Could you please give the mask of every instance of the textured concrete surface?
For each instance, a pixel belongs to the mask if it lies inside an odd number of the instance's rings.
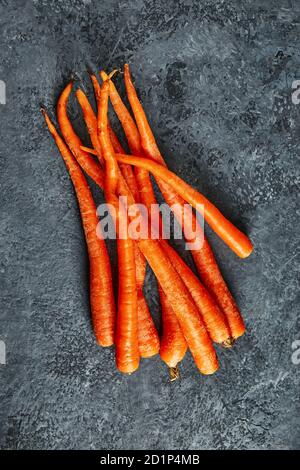
[[[223,449],[288,449],[300,447],[299,416],[299,366],[292,361],[292,343],[299,338],[299,161],[300,105],[293,105],[291,98],[293,80],[300,79],[300,8],[297,0],[171,1],[140,0],[136,1],[57,0],[15,1],[0,0],[0,78],[7,84],[7,105],[0,105],[0,157],[1,173],[0,340],[6,341],[7,365],[0,365],[0,447],[7,449],[41,448],[112,449]],[[64,166],[46,130],[39,112],[40,101],[52,112],[60,90],[73,72],[85,80],[87,91],[91,92],[86,66],[111,68],[122,65],[125,60],[131,62],[133,75],[162,150],[170,167],[212,199],[227,216],[250,235],[255,245],[255,253],[247,260],[241,261],[207,230],[224,274],[244,314],[249,332],[230,351],[218,350],[221,366],[216,376],[206,378],[199,375],[188,354],[181,367],[181,381],[170,383],[166,369],[158,358],[143,362],[139,371],[130,377],[120,375],[115,369],[113,350],[101,350],[95,345],[89,319],[87,261],[84,240],[73,190]],[[149,272],[146,292],[155,318],[159,320],[159,308],[153,278]],[[86,134],[78,108],[73,105],[71,111],[76,127],[86,140]],[[95,191],[98,202],[102,196]]]

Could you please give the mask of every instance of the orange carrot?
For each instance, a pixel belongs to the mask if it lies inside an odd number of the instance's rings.
[[[116,363],[119,370],[124,373],[131,373],[138,369],[140,356],[139,351],[138,336],[137,295],[135,271],[134,242],[129,238],[117,239],[118,257],[119,281],[117,323],[115,343],[116,345]]]
[[[184,282],[201,314],[204,322],[211,337],[214,342],[229,346],[232,344],[231,334],[226,320],[222,312],[218,307],[218,305],[188,266],[184,262],[177,253],[165,240],[161,240],[161,245]],[[147,204],[146,192],[144,195],[144,202]],[[91,151],[87,147],[86,151]]]
[[[140,201],[139,189],[137,184],[136,179],[133,168],[129,165],[121,164],[119,165],[122,174],[131,192],[136,203],[139,203]],[[108,126],[111,142],[115,152],[116,153],[125,152],[110,124]]]
[[[138,244],[141,251],[147,260],[159,282],[179,322],[182,331],[196,363],[200,371],[205,374],[211,374],[217,370],[218,366],[217,358],[209,337],[197,308],[191,296],[181,278],[173,266],[169,258],[163,249],[159,241],[149,239],[144,240],[139,240]]]
[[[181,258],[178,254],[165,240],[161,240],[161,244],[164,250],[167,254],[173,265],[185,284],[201,314],[203,320],[212,340],[217,343],[222,344],[228,347],[232,344],[230,331],[226,320],[222,312],[214,300],[206,289],[201,283],[197,277]]]
[[[236,338],[242,335],[245,331],[245,326],[243,320],[236,304],[223,278],[218,266],[211,248],[205,236],[203,240],[203,245],[201,249],[194,249],[192,253],[197,269],[205,285],[210,291],[226,315],[231,331],[232,338]],[[146,116],[138,97],[131,79],[128,64],[125,67],[125,84],[127,89],[128,97],[136,119],[143,142],[143,147],[147,155],[160,163],[165,163],[161,155],[157,146]],[[183,200],[171,190],[165,183],[161,182],[160,188],[168,204],[177,209],[173,211],[180,224],[183,221],[182,212],[179,208],[183,205]],[[186,237],[190,242],[196,242],[198,237],[189,232],[189,228],[183,225],[183,229]],[[197,229],[196,233],[201,233],[200,227],[194,215],[193,218],[193,224]],[[201,240],[203,235],[200,234]]]
[[[141,251],[145,257],[156,276],[169,301],[180,324],[183,333],[199,370],[205,374],[212,374],[218,369],[218,360],[210,338],[206,330],[197,308],[183,282],[160,245],[159,242],[151,239],[140,239],[138,243]],[[106,80],[103,85],[109,84]],[[102,125],[103,131],[105,126]]]
[[[114,341],[115,313],[115,307],[110,264],[104,240],[97,236],[96,231],[98,221],[95,204],[91,193],[85,178],[79,166],[66,145],[56,130],[53,124],[44,110],[42,110],[47,125],[63,158],[73,183],[77,197],[83,225],[88,250],[90,267],[90,296],[92,319],[95,335],[98,342],[101,346],[111,346]]]
[[[160,345],[159,337],[148,307],[142,290],[144,282],[146,269],[146,261],[135,243],[135,257],[138,310],[138,336],[139,350],[141,357],[150,357],[158,353]],[[80,90],[77,94],[77,97],[84,114],[85,119],[91,138],[94,147],[98,156],[101,154],[100,144],[97,133],[97,119],[84,93]],[[132,169],[129,165],[121,164],[120,168],[124,178],[127,183],[135,202],[139,202],[139,194],[134,175]],[[119,152],[124,151],[116,135],[108,122],[109,136],[114,150]],[[98,81],[95,76],[92,76],[96,99],[98,104],[100,105],[101,90]]]
[[[116,363],[119,370],[125,373],[132,373],[138,368],[140,359],[138,341],[137,293],[136,282],[134,250],[134,241],[129,237],[126,228],[126,233],[121,233],[119,223],[117,228],[118,240],[117,238],[118,256],[119,278],[118,313],[117,318],[116,343]],[[99,103],[98,114],[98,133],[102,154],[105,160],[105,195],[107,203],[113,204],[116,212],[118,222],[127,215],[118,204],[117,192],[119,171],[113,148],[110,139],[108,128],[107,116],[108,108],[109,82],[107,81],[102,84]]]
[[[128,142],[129,147],[132,154],[139,156],[141,147],[140,135],[138,130],[133,119],[127,109],[120,97],[118,92],[113,82],[110,80],[110,89],[109,94],[111,102],[116,113],[121,123]],[[101,76],[104,81],[107,80],[107,74],[103,71],[101,71]]]
[[[224,280],[216,262],[214,255],[206,237],[203,237],[203,245],[201,249],[193,250],[192,253],[198,271],[204,284],[224,313],[226,317],[230,330],[232,339],[236,339],[244,334],[245,330],[245,326],[243,320],[236,304]],[[89,153],[96,153],[94,150],[83,146],[82,149]],[[187,238],[192,241],[192,236]]]
[[[179,177],[165,167],[149,159],[117,154],[116,157],[119,162],[128,163],[135,166],[146,169],[152,173],[157,177],[163,180],[187,202],[201,213],[212,228],[219,236],[236,254],[242,258],[248,257],[251,253],[253,249],[252,243],[247,236],[238,229],[227,219],[223,215],[208,199],[185,182]]]
[[[198,368],[204,374],[213,374],[218,368],[218,360],[210,338],[196,306],[182,280],[158,241],[151,239],[139,239],[139,248],[147,260],[167,298],[177,318],[184,336]]]
[[[70,90],[69,88],[67,94],[64,90],[60,104],[60,109],[59,113],[61,124],[75,155],[84,171],[91,176],[102,190],[104,187],[104,176],[103,171],[98,164],[91,160],[90,155],[84,151],[79,138],[73,129],[71,124],[67,115],[67,106]],[[138,300],[138,315],[139,323],[138,327],[139,333],[139,346],[141,357],[157,354],[159,347],[159,337],[145,300],[143,298],[142,288],[137,290]],[[77,95],[80,104],[83,111],[85,120],[90,134],[91,140],[96,149],[93,153],[98,157],[100,162],[104,162],[101,153],[101,149],[97,134],[97,119],[84,93],[80,91]],[[130,204],[134,202],[130,197],[128,190],[133,189],[128,187],[120,177],[118,183],[119,187],[118,190],[120,195],[126,195]],[[141,256],[137,256],[138,250],[135,251],[136,270],[139,271],[141,263],[145,265],[145,260]],[[147,338],[152,338],[151,344],[146,344]],[[123,164],[123,169],[132,167]],[[117,140],[116,135],[113,142],[116,146]],[[99,89],[95,96],[100,97]],[[93,169],[97,171],[91,171],[91,163]],[[118,150],[122,149],[119,143]],[[86,154],[90,158],[84,158]],[[113,132],[111,128],[109,126],[110,132]],[[127,171],[125,176],[129,176]],[[98,81],[96,81],[100,89]]]
[[[133,155],[140,156],[142,155],[141,150],[141,144],[139,132],[132,117],[123,102],[113,82],[110,80],[110,99],[116,113],[122,125],[130,150]],[[147,209],[150,216],[151,210],[155,210],[157,207],[157,203],[149,173],[148,171],[141,168],[135,167],[134,174],[135,174],[138,190],[140,194],[141,201]],[[152,219],[153,232],[162,235],[162,222],[161,217],[157,212],[154,218],[158,225],[154,225],[154,221]],[[101,76],[104,81],[107,77],[107,74],[103,71],[101,71]],[[115,153],[120,153],[118,149]]]
[[[101,154],[101,146],[98,138],[97,129],[97,119],[88,99],[85,94],[81,89],[77,89],[76,94],[78,101],[83,112],[84,119],[88,129],[92,144],[96,152],[96,154],[101,164],[103,164],[103,158]],[[136,202],[139,202],[138,195],[138,190],[133,171],[132,166],[124,164],[120,164],[120,169],[123,176]],[[118,141],[116,136],[108,123],[110,135],[113,146],[117,146],[117,150],[118,152],[122,151],[124,154],[124,150]],[[95,94],[100,100],[100,93],[98,89],[100,86],[95,76],[96,83],[98,83],[98,88],[96,85]]]
[[[139,202],[139,194],[132,167],[129,165],[120,164],[120,169],[136,202]],[[120,143],[108,120],[108,125],[110,136],[111,141],[115,152],[118,153],[124,153],[123,150],[124,150]],[[91,75],[91,79],[93,84],[95,96],[97,104],[99,103],[101,94],[101,88],[99,83],[95,75]]]
[[[60,128],[65,141],[78,162],[84,170],[100,187],[103,187],[104,179],[104,175],[100,166],[89,154],[81,149],[82,143],[80,139],[75,132],[69,119],[67,113],[67,105],[70,94],[72,90],[72,83],[69,83],[60,95],[57,106],[57,117]]]
[[[142,290],[144,283],[146,271],[146,261],[139,249],[137,243],[134,244],[135,252],[136,280],[138,311],[138,339],[140,356],[143,358],[148,358],[158,353],[160,348],[160,342],[157,330],[155,326]]]
[[[159,292],[162,311],[162,334],[160,352],[161,359],[167,364],[169,368],[175,368],[184,357],[187,350],[187,344],[183,335],[176,316],[162,289],[160,287]]]

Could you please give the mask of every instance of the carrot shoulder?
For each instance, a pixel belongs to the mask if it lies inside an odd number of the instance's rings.
[[[99,344],[103,346],[111,346],[114,342],[115,316],[115,309],[110,262],[104,240],[98,237],[96,231],[98,223],[98,219],[96,213],[96,207],[91,193],[85,178],[79,166],[73,156],[53,125],[45,111],[43,112],[45,120],[50,131],[63,158],[68,170],[74,186],[78,201],[89,255],[90,271],[90,293],[91,309],[93,326],[96,338]]]

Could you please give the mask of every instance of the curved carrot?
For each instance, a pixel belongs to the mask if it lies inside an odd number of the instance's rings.
[[[141,282],[141,286],[137,288],[138,304],[138,330],[139,348],[141,357],[149,357],[157,353],[159,349],[159,337],[142,292],[144,278]],[[100,144],[97,133],[97,119],[91,106],[86,96],[81,90],[77,90],[76,94],[84,115],[84,117],[94,148],[94,154],[98,157],[100,162],[103,162],[102,153]],[[69,142],[73,142],[72,143],[73,153],[79,157],[78,161],[84,170],[91,176],[102,190],[104,187],[104,178],[102,169],[99,166],[99,172],[102,176],[101,180],[95,178],[95,172],[90,171],[89,159],[83,158],[86,152],[84,151],[79,138],[76,134],[74,130],[69,135]],[[138,248],[135,252],[135,258],[137,274],[145,268],[146,261],[139,253]],[[71,125],[68,118],[66,110],[68,99],[67,93],[62,101],[65,109],[61,109],[60,115],[64,115],[63,125],[65,130],[65,123],[69,124],[66,128],[70,129]],[[134,202],[130,198],[125,182],[119,179],[119,186],[118,190],[120,194],[128,196],[130,204]],[[101,97],[96,85],[95,92],[96,96]],[[117,145],[117,136],[111,142]],[[128,172],[122,171],[123,175],[128,177]],[[132,168],[128,165],[123,164],[123,168]],[[110,136],[112,131],[113,132],[109,125]],[[118,150],[122,149],[119,143]],[[92,160],[93,166],[96,163]],[[151,342],[147,342],[151,337]],[[98,81],[96,81],[100,89]],[[70,139],[71,134],[72,141]]]
[[[104,240],[97,236],[96,231],[98,220],[96,213],[96,207],[91,193],[85,178],[79,166],[66,145],[58,133],[45,111],[43,109],[43,114],[49,130],[52,135],[59,150],[65,162],[74,186],[78,201],[88,250],[90,267],[90,296],[92,319],[95,335],[98,342],[101,346],[111,346],[114,341],[115,313],[115,307],[112,282],[112,278],[109,259]]]
[[[101,155],[101,148],[97,133],[97,119],[88,99],[85,94],[80,88],[76,92],[77,99],[83,112],[84,117],[94,149],[96,150],[96,154],[100,162],[103,163],[103,159]],[[120,164],[120,170],[127,183],[132,194],[136,202],[139,202],[139,197],[137,185],[135,179],[133,170],[130,165]],[[115,151],[124,153],[124,150],[120,144],[108,121],[108,124],[111,141]],[[93,83],[95,95],[98,105],[101,95],[101,89],[98,81],[96,77],[92,75],[91,78]]]
[[[120,226],[117,224],[117,231],[118,237],[117,241],[118,253],[119,281],[118,310],[116,336],[116,363],[119,370],[125,373],[132,373],[138,368],[140,359],[138,341],[137,295],[134,250],[134,241],[129,237],[126,228],[126,233],[120,233]],[[108,106],[109,82],[105,81],[102,85],[98,111],[98,132],[102,154],[105,160],[105,194],[107,203],[113,204],[117,215],[117,222],[123,218],[127,217],[126,213],[118,203],[117,194],[119,169],[109,135],[107,118]]]
[[[223,278],[211,248],[205,236],[201,233],[201,229],[194,214],[193,215],[193,224],[197,228],[197,232],[203,240],[203,245],[201,249],[196,249],[192,250],[192,255],[199,273],[205,286],[208,288],[224,312],[228,321],[231,331],[232,338],[236,338],[242,335],[245,331],[245,326],[242,317],[234,300]],[[141,136],[144,150],[146,155],[160,163],[165,164],[164,160],[159,151],[145,113],[139,100],[130,75],[129,66],[125,64],[124,72],[125,83],[129,100],[134,113]],[[167,203],[175,208],[174,214],[180,224],[184,220],[182,215],[183,199],[174,193],[164,182],[160,182],[160,188]],[[196,242],[199,235],[190,233],[189,228],[183,223],[183,228],[186,239],[192,242]]]
[[[106,170],[106,174],[105,185],[107,185],[107,193],[115,195],[117,191],[119,169],[109,135],[108,130],[108,120],[107,115],[108,107],[109,85],[109,81],[105,81],[101,87],[101,91],[98,110],[98,134],[101,146],[102,154],[105,160]]]
[[[119,162],[128,163],[135,166],[146,169],[156,176],[164,181],[176,191],[188,203],[202,214],[211,227],[219,236],[236,254],[242,258],[248,257],[253,250],[252,244],[248,237],[238,229],[227,219],[223,215],[208,199],[185,182],[179,177],[165,167],[149,159],[125,155],[117,154],[116,157]],[[204,205],[204,212],[202,207]]]
[[[181,362],[184,357],[187,350],[187,344],[181,330],[176,316],[162,289],[159,287],[159,291],[162,313],[162,334],[160,352],[161,359],[167,364],[169,368],[173,368],[177,367],[178,363]]]
[[[141,144],[140,135],[138,130],[133,119],[127,109],[120,97],[118,92],[112,80],[111,79],[109,94],[112,105],[122,125],[125,134],[127,138],[131,153],[135,155],[139,155],[140,153]],[[107,80],[108,76],[103,70],[100,73],[103,81]]]
[[[64,89],[59,98],[57,106],[57,117],[60,128],[65,141],[78,162],[84,170],[99,186],[103,187],[104,181],[104,174],[99,164],[93,159],[89,153],[85,152],[81,149],[82,143],[80,139],[74,130],[67,114],[67,105],[70,94],[72,90],[72,83],[70,82]]]

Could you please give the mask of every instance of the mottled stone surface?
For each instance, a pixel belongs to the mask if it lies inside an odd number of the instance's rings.
[[[0,339],[6,343],[7,365],[0,365],[0,447],[7,449],[105,449],[223,449],[288,449],[300,447],[299,416],[299,366],[292,362],[292,343],[299,338],[299,161],[300,105],[293,105],[291,98],[293,80],[300,79],[300,6],[295,0],[169,1],[58,0],[14,1],[0,0],[0,78],[7,84],[7,105],[0,105],[0,156],[1,174]],[[229,218],[250,235],[255,245],[255,253],[245,261],[239,259],[207,229],[223,272],[245,317],[248,332],[231,351],[218,349],[221,367],[213,377],[201,377],[188,354],[181,367],[181,381],[170,383],[166,369],[158,358],[143,361],[139,371],[130,377],[120,375],[115,369],[113,350],[100,350],[94,342],[89,319],[87,257],[76,201],[68,175],[39,113],[40,101],[52,112],[60,90],[74,72],[82,78],[91,94],[86,68],[100,66],[109,69],[122,64],[130,60],[133,75],[160,146],[170,167],[209,197]],[[159,320],[159,306],[153,277],[149,272],[146,291],[152,312]],[[79,109],[73,105],[71,112],[77,129],[88,144]],[[102,196],[95,191],[98,202]]]

